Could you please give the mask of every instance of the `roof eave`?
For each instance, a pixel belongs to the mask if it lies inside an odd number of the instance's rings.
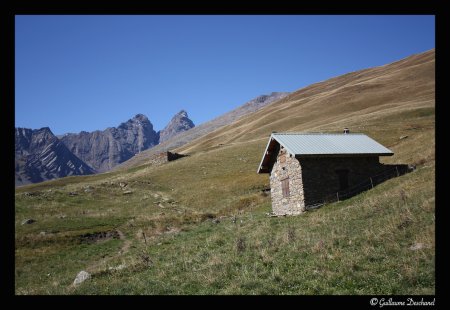
[[[263,173],[269,173],[269,171],[265,172],[262,172],[262,167],[264,160],[267,155],[267,152],[271,142],[273,138],[273,134],[272,133],[267,144],[262,158],[259,166],[257,170],[257,172],[258,174]]]
[[[395,154],[393,153],[350,153],[346,154],[346,153],[326,154],[319,154],[315,153],[317,154],[295,154],[296,157],[358,157],[377,156],[392,156]]]
[[[267,167],[263,169],[263,165],[264,161],[268,155],[268,151],[271,143],[274,139],[280,146],[282,146],[286,149],[288,153],[297,157],[350,157],[373,156],[392,156],[395,154],[387,148],[387,150],[391,152],[377,153],[351,153],[345,154],[347,153],[325,154],[297,154],[289,147],[283,143],[277,138],[276,134],[272,133],[266,146],[264,153],[257,171],[258,174],[263,173],[270,173],[270,171]]]
[[[267,170],[267,172],[261,172],[262,169],[261,168],[264,160],[267,155],[268,157],[268,154],[267,154],[270,144],[272,141],[273,140],[277,141],[277,143],[284,147],[287,151],[290,154],[295,156],[295,153],[288,147],[276,138],[276,137],[277,136],[272,133],[267,144],[263,157],[258,168],[257,173],[269,173],[271,172]]]

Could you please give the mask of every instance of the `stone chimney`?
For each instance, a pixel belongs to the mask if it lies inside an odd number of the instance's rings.
[[[345,127],[343,131],[344,134],[349,134],[349,128]]]

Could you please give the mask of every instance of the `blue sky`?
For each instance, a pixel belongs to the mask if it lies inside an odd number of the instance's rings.
[[[212,119],[260,95],[276,91],[294,91],[313,83],[352,71],[386,64],[435,47],[435,16],[398,16],[292,15],[228,16],[224,15],[202,16],[191,15],[166,16],[114,15],[110,16],[80,15],[16,16],[15,45],[15,126],[35,129],[48,126],[55,134],[99,130],[118,125],[140,112],[148,116],[157,131],[162,129],[176,112],[184,108],[196,125]]]

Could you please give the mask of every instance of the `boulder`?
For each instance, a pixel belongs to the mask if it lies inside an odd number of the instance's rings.
[[[24,219],[26,220],[22,221],[22,225],[27,224],[31,224],[37,221],[33,219]]]
[[[85,271],[80,271],[76,277],[73,283],[73,285],[77,286],[78,285],[91,278],[91,274]]]

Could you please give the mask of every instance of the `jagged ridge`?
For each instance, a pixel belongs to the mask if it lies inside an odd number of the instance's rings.
[[[158,136],[154,129],[152,124],[146,116],[142,114],[138,114],[126,122],[122,123],[116,128],[110,127],[102,131],[87,132],[83,131],[78,134],[66,134],[60,139],[72,152],[99,172],[103,172],[109,170],[118,164],[130,158],[136,154],[153,146],[158,144]]]
[[[35,130],[24,128],[15,128],[15,182],[16,186],[30,183],[34,183],[61,177],[73,175],[83,175],[96,173],[95,171],[67,149],[67,148],[51,131],[48,127]]]

